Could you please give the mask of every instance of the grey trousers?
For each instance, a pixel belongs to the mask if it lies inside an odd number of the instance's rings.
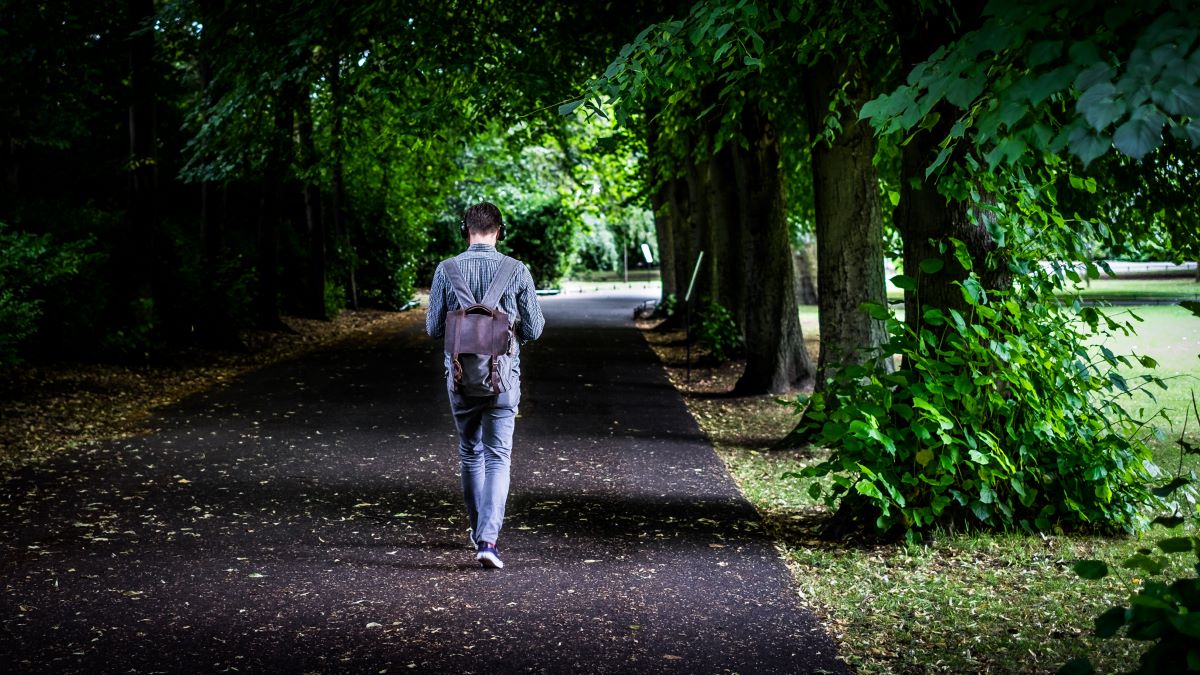
[[[458,433],[462,489],[472,536],[477,543],[496,543],[502,527],[509,487],[513,434],[521,395],[519,384],[511,390],[497,396],[469,397],[456,394],[448,379],[447,388],[450,405]]]

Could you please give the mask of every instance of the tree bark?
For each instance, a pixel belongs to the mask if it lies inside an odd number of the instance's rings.
[[[705,194],[709,228],[706,248],[711,256],[709,289],[713,300],[730,311],[737,325],[742,326],[746,321],[747,287],[744,282],[744,269],[740,253],[741,245],[738,198],[732,144],[727,144],[710,156],[706,164]],[[715,124],[710,127],[710,134],[716,130]]]
[[[856,118],[859,104],[869,99],[863,65],[854,58],[836,62],[825,58],[805,71],[802,77],[809,127],[813,130],[812,169],[818,268],[820,340],[821,345],[815,386],[819,391],[841,366],[864,363],[886,338],[885,324],[859,308],[864,302],[887,303],[883,272],[883,238],[878,179],[873,162],[875,143],[870,127]],[[843,106],[839,121],[842,130],[829,142],[818,139],[836,90],[848,84],[853,105]]]
[[[660,278],[662,287],[660,305],[667,302],[670,297],[679,297],[678,286],[675,264],[675,214],[672,208],[671,192],[673,188],[670,179],[665,176],[662,166],[666,159],[660,148],[660,131],[658,122],[654,118],[655,111],[651,110],[647,114],[647,155],[648,183],[651,187],[651,203],[654,217],[659,259]]]
[[[150,24],[155,15],[154,0],[130,0],[130,37],[127,42],[130,59],[130,108],[128,112],[128,130],[130,134],[130,236],[127,255],[120,265],[120,275],[124,276],[127,296],[131,301],[132,323],[144,328],[155,324],[163,309],[159,295],[162,290],[160,260],[157,255],[158,207],[158,178],[155,107],[156,99],[154,71],[155,34]]]
[[[330,60],[329,80],[332,117],[330,146],[332,183],[331,202],[332,223],[334,234],[345,242],[347,253],[349,294],[352,309],[359,309],[356,276],[356,257],[353,238],[350,233],[345,215],[345,192],[343,147],[344,143],[344,95],[341,84],[341,56],[336,54]]]
[[[294,85],[286,84],[276,94],[273,109],[273,135],[267,166],[262,184],[262,195],[258,226],[258,266],[257,321],[260,327],[275,330],[288,330],[279,315],[280,282],[279,275],[279,235],[288,221],[286,197],[292,142],[292,132],[295,121],[293,104],[296,98],[291,90]]]
[[[306,273],[303,298],[301,305],[308,316],[320,319],[329,319],[325,304],[325,276],[326,258],[324,222],[321,204],[321,193],[316,181],[318,158],[314,140],[311,102],[301,99],[297,112],[297,146],[304,177],[302,189],[307,242]]]
[[[970,254],[973,267],[985,288],[1005,288],[1010,280],[1006,265],[988,257],[998,247],[984,224],[984,214],[976,214],[973,220],[967,202],[951,201],[937,190],[936,175],[926,179],[926,170],[936,158],[940,141],[947,137],[957,114],[944,102],[932,111],[940,119],[932,128],[915,132],[903,147],[901,156],[900,201],[894,214],[895,224],[903,239],[903,262],[905,274],[916,279],[916,292],[905,291],[906,322],[917,331],[922,324],[924,308],[963,309],[966,304],[961,291],[953,282],[965,280],[968,273],[958,262],[949,248],[948,238],[961,239]],[[978,25],[984,2],[973,0],[956,6],[953,19],[945,14],[902,11],[898,13],[901,58],[905,69],[910,69],[927,58],[937,49]],[[926,274],[920,271],[920,262],[933,258],[944,260],[945,265],[938,273]],[[948,167],[962,158],[953,156],[947,162]],[[945,253],[938,251],[939,245],[948,247]]]
[[[737,394],[768,393],[786,393],[811,384],[813,372],[811,361],[806,351],[798,317],[789,230],[786,222],[783,183],[779,163],[778,139],[774,127],[762,112],[750,105],[742,112],[741,129],[749,147],[734,149],[734,163],[739,209],[742,260],[745,283],[753,300],[746,305],[743,329],[746,346],[747,366],[735,389]]]
[[[998,247],[985,225],[983,214],[972,214],[968,203],[950,200],[938,191],[934,177],[926,179],[924,174],[939,150],[938,142],[949,132],[953,117],[943,110],[943,122],[938,122],[931,130],[917,132],[902,150],[900,201],[895,213],[895,223],[903,238],[903,263],[905,275],[916,279],[916,292],[905,291],[905,321],[916,331],[923,325],[923,311],[928,308],[965,310],[967,306],[961,290],[955,283],[966,279],[969,272],[956,260],[949,242],[950,237],[962,241],[970,255],[973,267],[985,289],[1007,288],[1011,280],[1006,265],[989,257]],[[944,260],[945,266],[935,274],[920,271],[921,262],[928,259]]]
[[[816,258],[816,248],[815,243],[807,243],[794,253],[797,290],[797,304],[802,305],[819,305],[819,297],[816,270],[819,262]]]

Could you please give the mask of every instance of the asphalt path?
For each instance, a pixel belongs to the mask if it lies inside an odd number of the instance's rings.
[[[820,623],[799,602],[773,544],[629,320],[642,295],[615,293],[543,298],[548,323],[543,339],[523,352],[525,382],[516,435],[509,514],[499,542],[506,569],[482,570],[468,550],[457,475],[456,445],[441,373],[440,345],[414,330],[366,343],[350,343],[249,374],[161,413],[152,432],[137,438],[89,446],[0,482],[0,663],[7,672],[583,672],[792,673],[845,671]]]

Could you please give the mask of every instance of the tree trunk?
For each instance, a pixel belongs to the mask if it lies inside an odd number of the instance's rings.
[[[710,277],[709,287],[712,299],[730,311],[737,325],[742,326],[746,321],[747,287],[744,281],[744,272],[740,251],[739,207],[732,144],[728,143],[706,160],[706,195],[709,230],[706,248],[711,256]],[[714,123],[709,129],[715,133],[716,127]]]
[[[21,144],[11,130],[6,130],[0,143],[0,174],[0,221],[9,222],[15,212],[18,199],[22,193],[20,179],[20,150]],[[21,116],[21,109],[19,104],[14,104],[12,117],[18,121]]]
[[[288,220],[286,198],[293,128],[295,119],[293,105],[296,98],[291,90],[293,85],[285,84],[281,91],[277,92],[273,109],[274,132],[262,186],[263,194],[258,225],[258,278],[257,319],[260,327],[275,330],[288,330],[279,315],[280,282],[279,277],[279,235]]]
[[[689,204],[687,234],[685,238],[687,245],[687,260],[696,261],[703,250],[705,257],[702,268],[696,276],[691,299],[693,311],[706,299],[711,301],[713,294],[713,283],[718,265],[718,252],[711,249],[711,212],[708,202],[709,187],[705,167],[691,156],[691,150],[696,139],[692,138],[686,163],[685,179]]]
[[[802,78],[810,128],[817,140],[836,91],[848,82],[853,105],[841,105],[840,130],[831,142],[815,140],[812,149],[812,172],[818,264],[820,351],[815,388],[821,389],[841,365],[863,364],[886,338],[884,322],[874,319],[859,307],[866,302],[887,303],[883,272],[883,235],[878,180],[873,161],[875,150],[874,136],[868,125],[856,119],[859,104],[870,97],[861,62],[848,60],[835,63],[826,58],[806,70]]]
[[[902,150],[900,201],[895,213],[896,225],[902,236],[904,274],[916,279],[916,292],[905,291],[905,321],[916,331],[923,325],[923,311],[928,308],[965,310],[967,306],[961,290],[955,283],[967,279],[968,273],[955,257],[948,239],[955,238],[964,243],[983,287],[991,289],[1008,287],[1010,280],[1009,272],[1002,261],[989,260],[989,254],[997,250],[997,245],[983,222],[983,214],[977,214],[973,220],[968,202],[951,201],[937,190],[935,177],[925,179],[925,172],[939,150],[938,142],[948,134],[953,117],[943,110],[943,119],[930,130],[917,132]],[[940,258],[946,264],[940,271],[931,274],[920,271],[921,261]],[[939,246],[945,247],[945,252],[939,251]]]
[[[761,112],[750,105],[742,113],[741,127],[749,148],[734,150],[734,166],[737,185],[744,277],[751,301],[747,303],[743,328],[746,345],[747,365],[734,390],[739,394],[768,393],[785,393],[811,384],[813,374],[811,360],[806,352],[798,316],[789,229],[786,221],[783,184],[779,163],[778,139],[773,125]]]
[[[352,309],[359,309],[356,276],[356,254],[354,244],[345,215],[345,192],[343,147],[344,139],[344,97],[341,84],[341,55],[335,55],[330,61],[329,79],[332,118],[330,147],[332,180],[331,209],[334,234],[345,243],[348,268],[347,282]]]
[[[797,304],[802,305],[819,305],[819,297],[816,270],[819,263],[816,257],[816,248],[815,243],[807,243],[794,253],[795,264],[794,269],[797,286]]]
[[[916,279],[916,292],[905,291],[906,322],[917,331],[921,327],[924,308],[963,309],[965,305],[961,290],[953,282],[965,279],[968,273],[956,260],[947,240],[952,237],[962,241],[971,255],[973,266],[985,288],[1006,287],[1010,281],[1006,265],[988,259],[988,254],[996,249],[996,244],[979,216],[973,221],[967,202],[950,201],[936,189],[936,175],[926,179],[926,170],[936,158],[940,141],[947,136],[958,113],[943,102],[932,112],[940,116],[932,128],[915,132],[901,149],[900,201],[894,214],[896,227],[902,235],[904,274]],[[974,0],[956,5],[953,20],[946,14],[901,11],[897,14],[902,62],[906,70],[925,60],[937,49],[977,26],[981,19],[984,2]],[[944,260],[945,265],[938,273],[926,274],[920,271],[920,262],[932,258]],[[962,158],[953,156],[947,162],[948,167]],[[938,251],[939,244],[948,247],[945,253]]]
[[[316,183],[318,158],[314,140],[311,102],[301,99],[297,112],[297,142],[300,160],[304,175],[302,188],[307,242],[306,276],[304,287],[304,297],[301,304],[306,314],[312,318],[329,319],[325,303],[325,271],[326,263],[325,234],[320,189]]]
[[[130,233],[128,255],[120,266],[130,303],[132,324],[143,328],[153,326],[163,310],[157,296],[161,288],[161,263],[157,254],[157,219],[156,94],[154,85],[153,66],[155,39],[152,23],[155,13],[153,0],[129,0],[130,33],[129,40],[130,103],[128,111],[129,153],[129,215]]]

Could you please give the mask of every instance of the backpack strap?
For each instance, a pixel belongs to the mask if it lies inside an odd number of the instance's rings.
[[[518,262],[512,257],[505,256],[502,261],[484,297],[479,303],[491,309],[497,308],[503,292],[507,289],[518,269]]]
[[[442,264],[443,269],[457,298],[460,308],[465,309],[477,303],[476,302],[473,293],[467,283],[455,258],[451,258],[444,261]]]

